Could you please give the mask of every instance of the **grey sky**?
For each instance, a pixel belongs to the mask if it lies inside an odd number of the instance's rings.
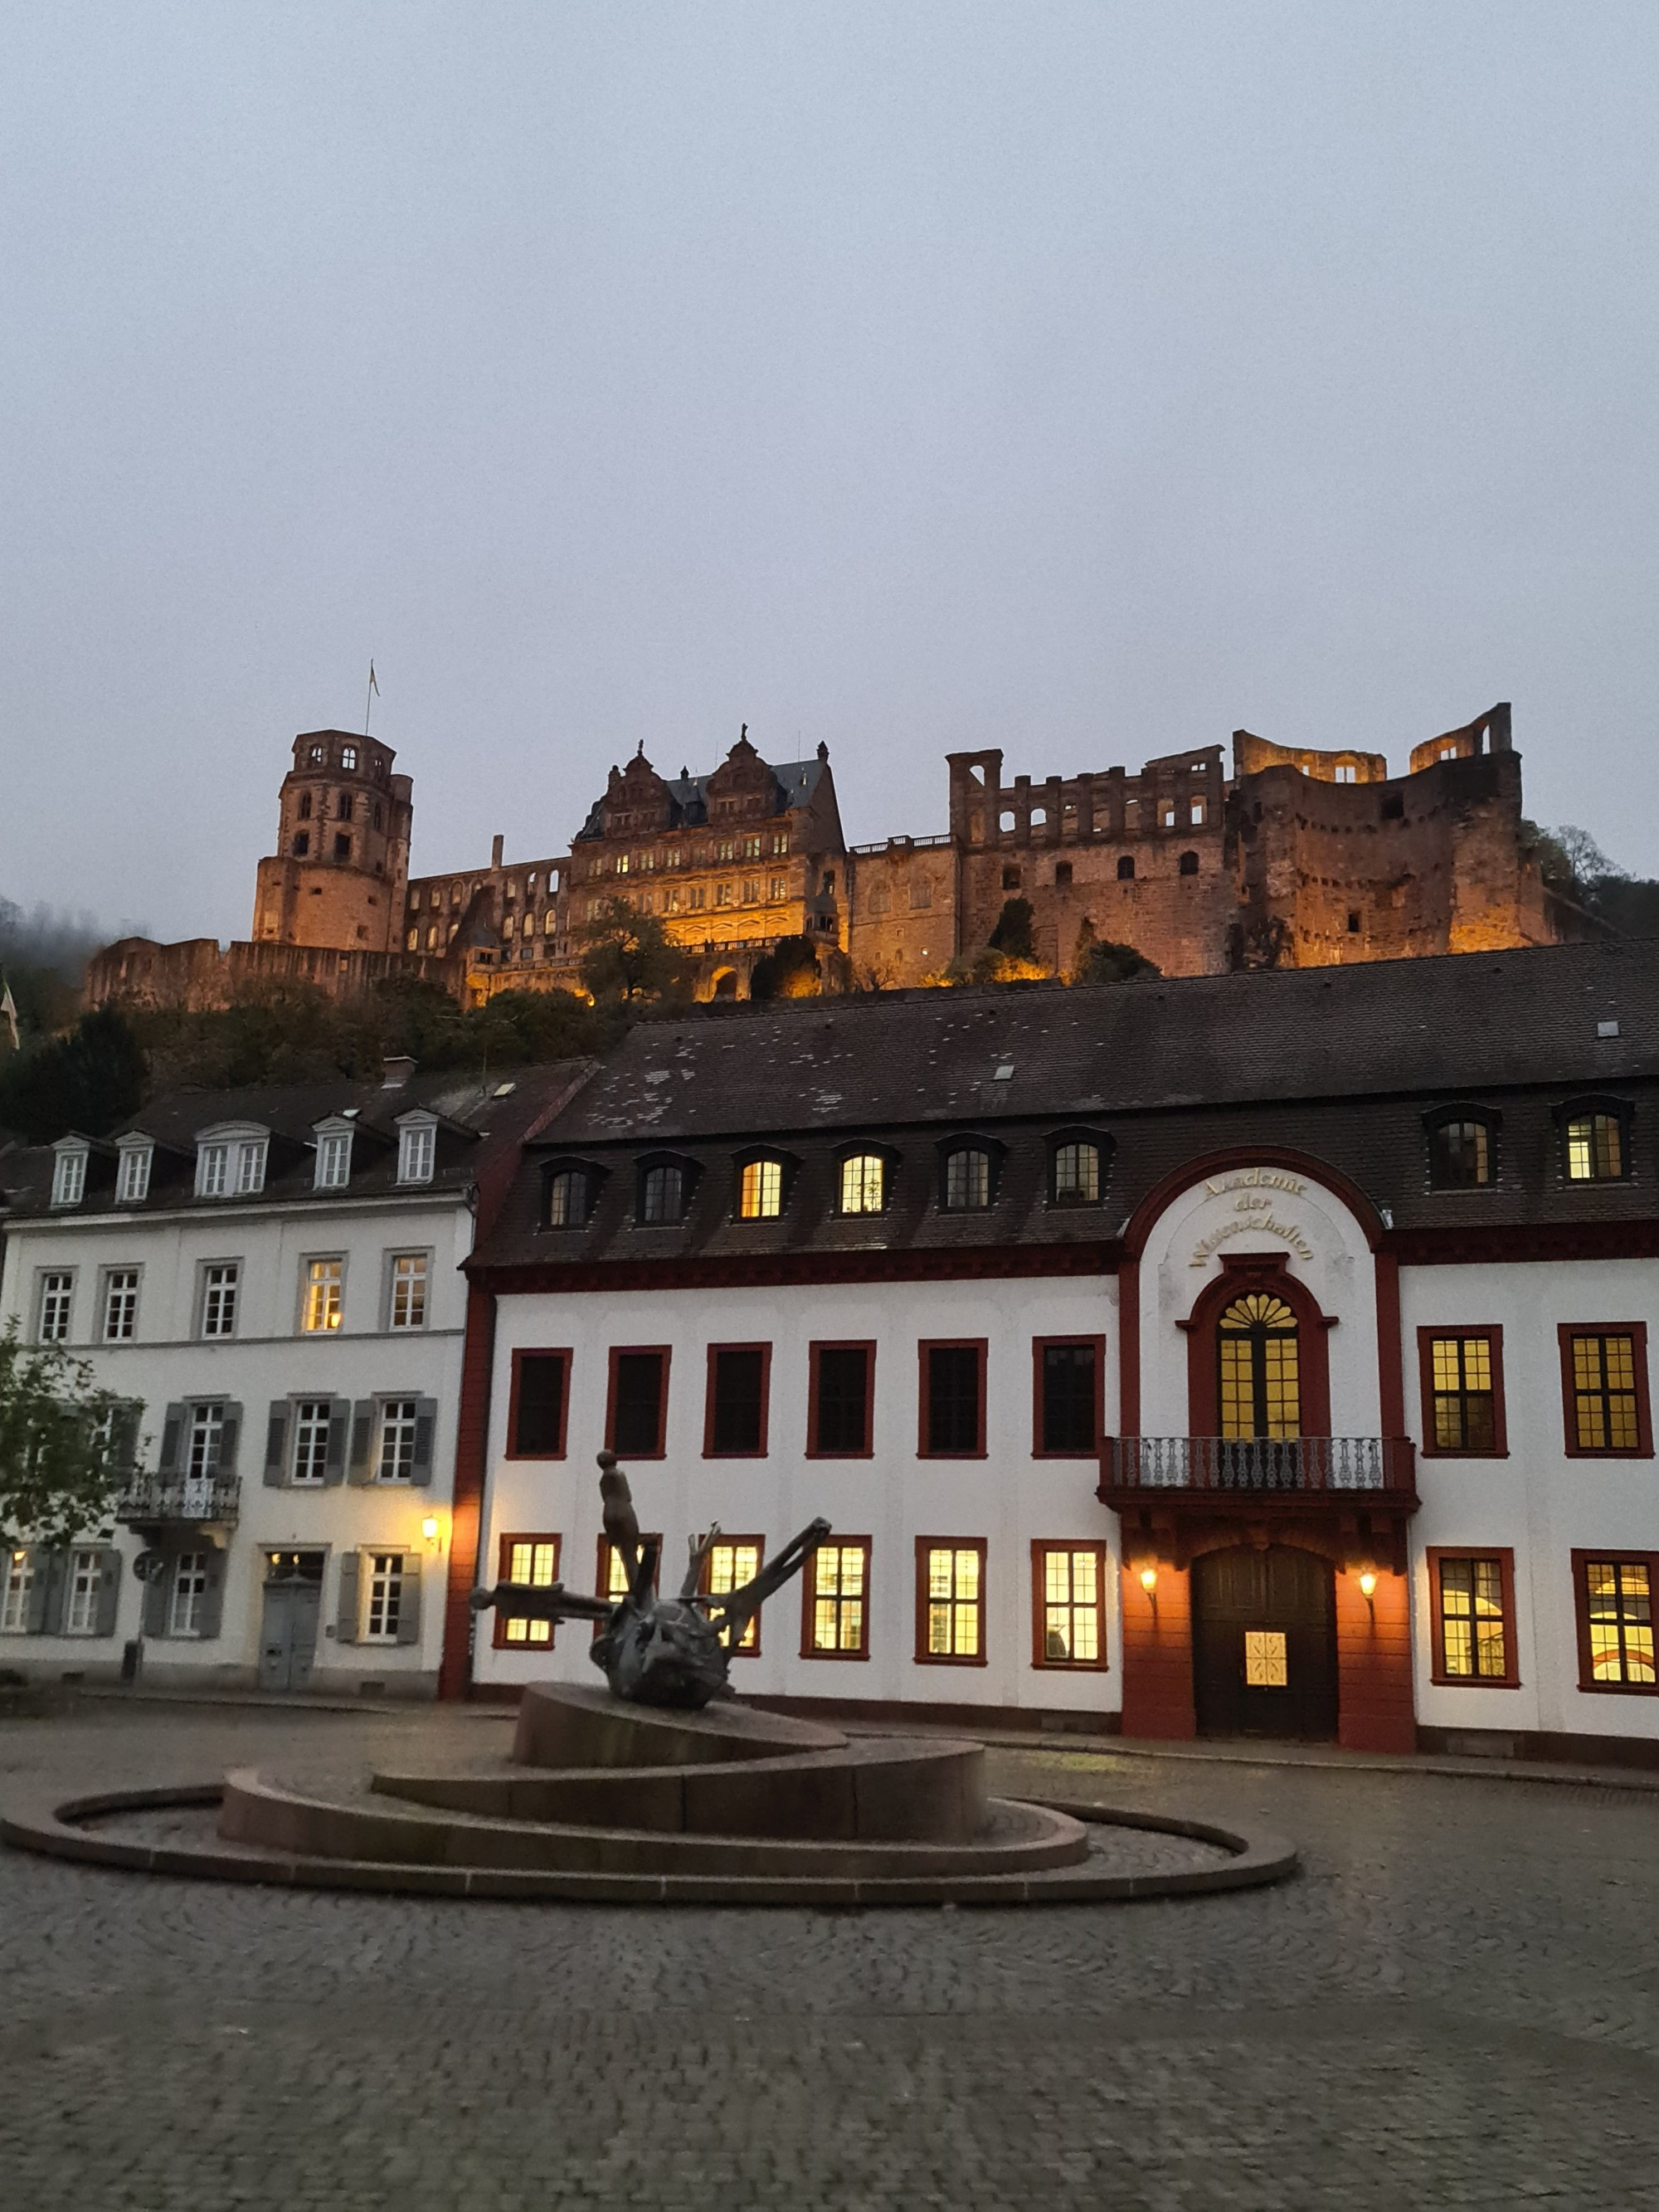
[[[1510,697],[1534,814],[1583,823],[1626,866],[1659,873],[1655,799],[1656,8],[1652,5],[969,4],[84,6],[33,0],[3,15],[0,210],[0,892],[145,920],[159,935],[244,935],[291,735],[360,721],[371,651],[383,685],[374,724],[415,778],[416,869],[562,848],[611,763],[642,742],[661,768],[711,766],[744,721],[773,758],[830,742],[849,836],[943,827],[945,750],[1000,743],[1010,775],[1102,768],[1252,729],[1292,744],[1358,743],[1390,754]]]

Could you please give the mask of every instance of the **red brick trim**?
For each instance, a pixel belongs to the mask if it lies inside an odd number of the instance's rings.
[[[1594,1678],[1590,1644],[1586,1568],[1590,1562],[1646,1565],[1651,1602],[1659,1600],[1659,1553],[1611,1547],[1573,1547],[1571,1555],[1579,1668],[1579,1692],[1597,1696],[1659,1696],[1659,1682],[1650,1684],[1598,1681]]]
[[[983,1667],[988,1664],[988,1539],[933,1534],[915,1539],[915,1663],[922,1666]],[[979,1560],[978,1589],[979,1650],[975,1655],[933,1654],[928,1650],[928,1553],[934,1549],[976,1552]]]
[[[495,1299],[489,1291],[470,1282],[463,1346],[448,1565],[445,1594],[443,1650],[440,1669],[439,1696],[454,1700],[468,1696],[471,1684],[473,1642],[477,1616],[470,1604],[471,1592],[479,1581],[480,1542],[486,1474],[495,1320]]]
[[[1513,1548],[1504,1546],[1427,1547],[1431,1607],[1431,1680],[1438,1686],[1471,1689],[1508,1689],[1520,1686],[1516,1637]],[[1452,1674],[1446,1671],[1443,1643],[1443,1621],[1440,1583],[1441,1563],[1447,1559],[1495,1559],[1499,1564],[1505,1671],[1502,1677]]]
[[[551,1544],[554,1552],[553,1580],[558,1581],[562,1543],[562,1536],[556,1532],[521,1532],[502,1533],[497,1539],[497,1580],[510,1580],[512,1547],[520,1544]],[[508,1642],[507,1632],[509,1623],[498,1613],[494,1613],[492,1644],[494,1649],[541,1653],[553,1649],[556,1640],[556,1626],[550,1626],[546,1642]]]
[[[515,1347],[511,1355],[511,1373],[506,1438],[502,1456],[505,1460],[562,1460],[566,1455],[573,1356],[570,1347]],[[548,1452],[524,1453],[516,1449],[520,1401],[521,1364],[526,1357],[557,1358],[563,1363],[558,1442],[556,1449]]]
[[[878,1340],[814,1340],[809,1345],[809,1401],[805,1456],[809,1459],[868,1459],[873,1456],[874,1393]],[[858,1453],[823,1450],[818,1443],[819,1383],[819,1355],[830,1351],[863,1351],[866,1355],[865,1448]]]
[[[1107,1552],[1104,1544],[1056,1538],[1030,1540],[1032,1612],[1032,1667],[1037,1670],[1072,1673],[1105,1673],[1108,1669],[1106,1629]],[[1092,1553],[1096,1564],[1097,1658],[1092,1661],[1056,1660],[1046,1656],[1046,1555],[1052,1552]]]
[[[1558,1327],[1563,1398],[1564,1448],[1567,1456],[1595,1460],[1653,1457],[1654,1451],[1650,1399],[1646,1324],[1639,1322],[1561,1323]],[[1625,1336],[1632,1339],[1638,1442],[1630,1449],[1581,1447],[1577,1441],[1577,1397],[1571,1340],[1581,1336]]]
[[[815,1604],[813,1581],[814,1559],[809,1559],[801,1575],[802,1595],[800,1657],[815,1662],[866,1661],[870,1657],[871,1539],[868,1535],[846,1534],[835,1531],[828,1544],[839,1549],[860,1548],[864,1557],[864,1589],[860,1644],[856,1649],[828,1650],[814,1647],[812,1638]]]
[[[667,1419],[672,1347],[665,1346],[611,1346],[608,1357],[607,1390],[604,1431],[606,1449],[616,1451],[614,1430],[619,1360],[624,1356],[653,1354],[661,1360],[661,1382],[658,1413],[658,1431],[655,1449],[648,1451],[633,1450],[622,1455],[634,1461],[659,1459],[665,1456],[665,1436]]]
[[[939,1340],[922,1340],[918,1341],[918,1398],[917,1457],[926,1459],[979,1460],[986,1457],[988,1339],[966,1337]],[[975,1445],[970,1451],[945,1451],[932,1449],[929,1442],[930,1373],[929,1355],[933,1351],[969,1349],[977,1353],[977,1434]]]
[[[1508,1457],[1502,1325],[1447,1322],[1418,1327],[1417,1334],[1422,1425],[1421,1457],[1490,1460]],[[1438,1448],[1435,1442],[1432,1341],[1456,1338],[1483,1338],[1488,1344],[1492,1381],[1494,1440],[1493,1448],[1485,1450],[1465,1448]]]
[[[702,1455],[706,1459],[761,1459],[767,1456],[769,1446],[770,1363],[773,1346],[766,1341],[712,1343],[707,1348],[706,1378]],[[761,1354],[761,1382],[758,1444],[752,1450],[716,1452],[714,1445],[717,1360],[721,1353],[749,1351]]]
[[[1032,1340],[1033,1386],[1032,1457],[1041,1459],[1098,1458],[1104,1429],[1104,1394],[1106,1340],[1103,1334],[1048,1335]],[[1089,1345],[1094,1348],[1093,1442],[1086,1448],[1049,1450],[1044,1448],[1043,1353],[1048,1346]]]
[[[1267,1291],[1291,1307],[1298,1322],[1298,1388],[1300,1433],[1322,1437],[1330,1433],[1328,1333],[1338,1318],[1324,1315],[1310,1287],[1290,1273],[1285,1255],[1223,1255],[1220,1273],[1206,1284],[1195,1299],[1188,1318],[1178,1325],[1187,1332],[1190,1433],[1201,1437],[1219,1434],[1218,1324],[1222,1313],[1237,1298],[1257,1288]]]

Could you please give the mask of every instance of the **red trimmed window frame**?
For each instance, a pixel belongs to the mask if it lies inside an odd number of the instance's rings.
[[[1572,1547],[1571,1556],[1579,1670],[1579,1692],[1598,1696],[1625,1696],[1650,1698],[1659,1695],[1659,1681],[1646,1684],[1595,1680],[1594,1677],[1590,1642],[1587,1567],[1590,1563],[1639,1564],[1647,1567],[1650,1608],[1659,1601],[1659,1553],[1612,1547]]]
[[[1106,1340],[1103,1334],[1079,1334],[1040,1336],[1032,1340],[1033,1382],[1032,1456],[1039,1460],[1098,1459],[1104,1428]],[[1049,1347],[1069,1347],[1091,1346],[1094,1352],[1093,1423],[1094,1440],[1086,1447],[1049,1449],[1044,1445],[1044,1353]]]
[[[672,1347],[665,1345],[624,1345],[609,1348],[605,1431],[605,1449],[617,1453],[615,1436],[619,1362],[625,1357],[654,1355],[660,1360],[661,1385],[659,1402],[656,1446],[649,1451],[633,1449],[617,1454],[621,1458],[637,1462],[665,1458],[672,1354]]]
[[[809,1390],[805,1458],[812,1460],[869,1460],[873,1455],[874,1401],[877,1352],[877,1340],[813,1340],[809,1344]],[[828,1352],[855,1352],[866,1353],[865,1447],[858,1452],[822,1449],[818,1442],[819,1426],[820,1354]]]
[[[752,1533],[733,1533],[722,1528],[718,1537],[716,1547],[722,1546],[733,1547],[753,1547],[757,1553],[756,1574],[765,1565],[766,1540],[763,1534]],[[730,1648],[732,1658],[752,1659],[761,1656],[763,1608],[752,1616],[753,1644],[738,1643]],[[713,1548],[703,1559],[700,1577],[700,1589],[704,1595],[715,1595],[711,1589]]]
[[[526,1346],[514,1348],[511,1357],[510,1382],[504,1459],[519,1461],[561,1460],[567,1455],[573,1351],[571,1347]],[[562,1395],[557,1447],[550,1451],[526,1452],[517,1448],[522,1366],[526,1358],[557,1358],[562,1364]]]
[[[1451,1460],[1498,1460],[1508,1456],[1502,1324],[1441,1323],[1419,1326],[1417,1332],[1421,1419],[1420,1456]],[[1436,1340],[1473,1338],[1486,1340],[1492,1384],[1494,1444],[1489,1449],[1465,1447],[1438,1447],[1435,1442],[1433,1344]]]
[[[918,1386],[917,1457],[930,1460],[967,1461],[987,1457],[987,1377],[988,1340],[983,1337],[959,1337],[918,1340]],[[929,1438],[931,1384],[930,1354],[937,1350],[972,1350],[977,1356],[977,1413],[976,1441],[973,1449],[966,1450],[937,1450],[931,1448]]]
[[[563,1540],[557,1532],[514,1532],[501,1534],[497,1540],[497,1580],[511,1580],[512,1550],[524,1545],[550,1545],[553,1551],[551,1582],[558,1581]],[[498,1613],[495,1613],[491,1648],[520,1653],[543,1654],[553,1649],[556,1639],[556,1624],[549,1623],[547,1639],[532,1641],[528,1631],[538,1624],[526,1622],[526,1634],[523,1639],[508,1640],[507,1632],[510,1624]]]
[[[1649,1382],[1646,1323],[1638,1322],[1578,1322],[1558,1323],[1563,1395],[1564,1449],[1566,1456],[1599,1461],[1652,1458],[1654,1454]],[[1577,1397],[1574,1372],[1572,1339],[1584,1337],[1624,1336],[1632,1339],[1638,1442],[1632,1448],[1583,1446],[1577,1442]]]
[[[1430,1580],[1431,1663],[1431,1681],[1435,1686],[1472,1690],[1510,1689],[1522,1686],[1518,1668],[1513,1547],[1493,1545],[1428,1547],[1425,1553]],[[1505,1670],[1501,1676],[1452,1674],[1447,1671],[1444,1651],[1444,1623],[1441,1585],[1441,1569],[1443,1560],[1495,1559],[1499,1566]]]
[[[1106,1615],[1108,1551],[1105,1544],[1087,1540],[1032,1539],[1030,1546],[1032,1601],[1032,1668],[1038,1670],[1066,1673],[1105,1673],[1108,1669]],[[1092,1660],[1057,1660],[1046,1656],[1047,1556],[1054,1553],[1091,1553],[1095,1557],[1096,1581],[1097,1657]]]
[[[1200,1289],[1188,1319],[1177,1323],[1188,1339],[1189,1434],[1210,1437],[1220,1434],[1218,1324],[1222,1316],[1237,1299],[1257,1291],[1278,1297],[1292,1310],[1297,1322],[1298,1432],[1308,1437],[1330,1434],[1328,1333],[1339,1318],[1323,1314],[1311,1289],[1291,1273],[1286,1255],[1223,1254],[1220,1273]]]
[[[764,1459],[769,1451],[770,1364],[773,1347],[769,1340],[711,1343],[707,1348],[707,1355],[702,1456],[706,1459]],[[761,1356],[759,1438],[757,1447],[741,1451],[716,1450],[714,1443],[717,1369],[720,1355],[732,1352],[758,1352]]]
[[[825,1548],[857,1549],[863,1553],[863,1589],[860,1642],[857,1648],[826,1650],[816,1647],[812,1642],[816,1600],[814,1572],[816,1555],[808,1560],[802,1574],[801,1644],[800,1656],[805,1661],[836,1662],[867,1661],[870,1656],[870,1621],[872,1538],[868,1535],[844,1534],[834,1531]]]
[[[917,1665],[985,1668],[988,1662],[988,1539],[933,1534],[915,1537],[915,1662]],[[928,1650],[929,1576],[929,1554],[935,1550],[972,1551],[978,1554],[978,1650],[975,1654],[934,1653]]]

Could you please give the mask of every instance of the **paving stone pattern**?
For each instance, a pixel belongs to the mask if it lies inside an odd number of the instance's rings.
[[[738,2206],[761,2212],[886,2212],[886,2208],[1348,2208],[1569,2206],[1659,2209],[1659,1798],[1578,1785],[1152,1760],[1059,1749],[994,1754],[996,1786],[1265,1824],[1299,1839],[1307,1871],[1279,1888],[1190,1900],[1034,1911],[662,1911],[441,1903],[148,1880],[0,1852],[0,2206],[14,2212],[183,2212],[234,2206],[518,2212],[550,2207]],[[477,1714],[349,1716],[101,1707],[65,1723],[0,1723],[0,1802],[20,1788],[207,1778],[234,1761],[302,1771],[309,1758],[440,1758],[497,1741],[504,1723]]]

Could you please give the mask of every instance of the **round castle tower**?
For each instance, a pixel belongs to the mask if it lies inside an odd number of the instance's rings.
[[[369,738],[327,729],[299,735],[293,744],[293,767],[282,782],[277,852],[258,862],[252,938],[257,942],[383,952],[396,949],[404,898],[412,814],[412,779],[392,774],[393,750]]]

